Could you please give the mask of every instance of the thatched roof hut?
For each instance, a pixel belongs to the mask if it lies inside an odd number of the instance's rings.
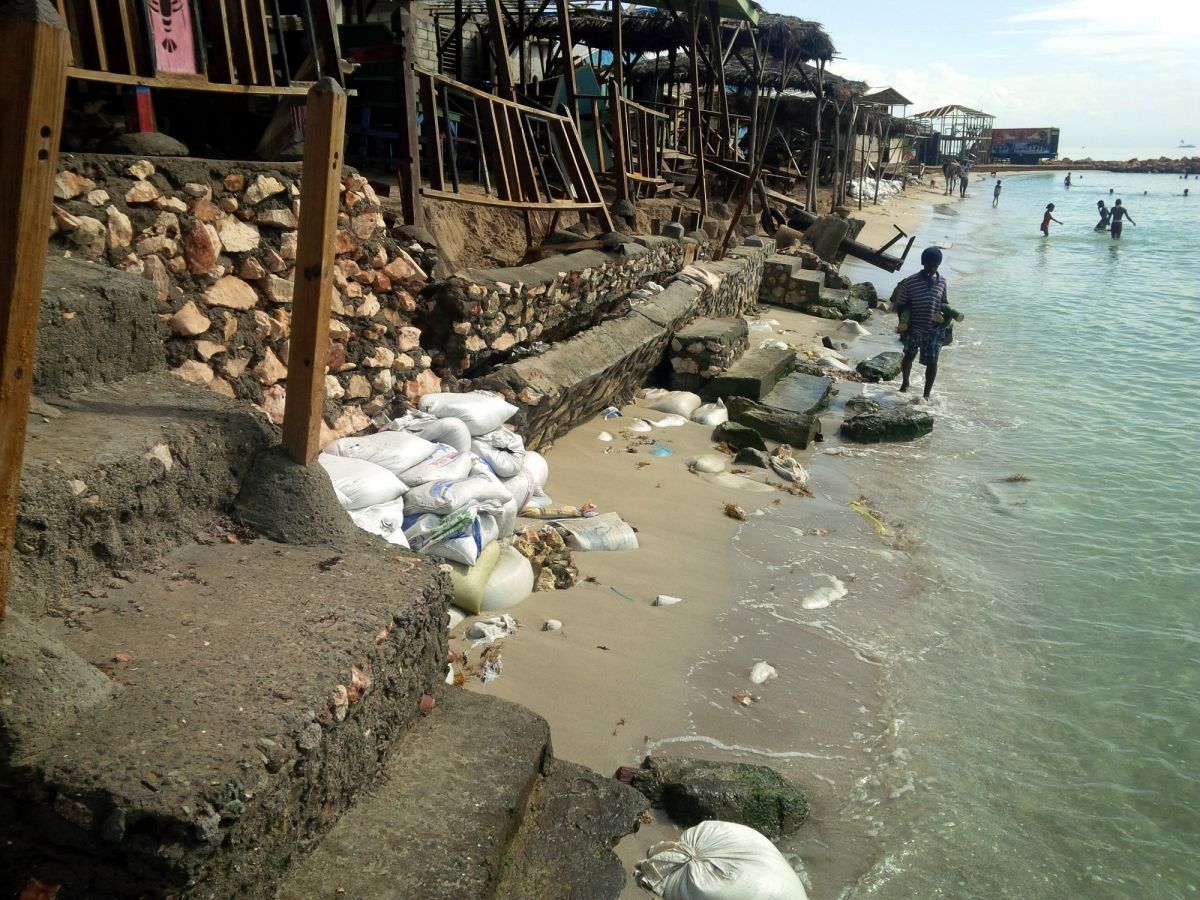
[[[818,80],[816,67],[804,62],[794,66],[786,85],[782,84],[783,62],[779,57],[772,55],[765,60],[764,73],[761,86],[790,92],[815,93]],[[656,80],[674,83],[687,83],[690,79],[689,57],[685,51],[679,51],[673,69],[668,59],[662,56],[644,60],[627,70],[626,76],[630,81],[643,80]],[[848,80],[826,70],[823,79],[825,96],[832,99],[845,99],[865,93],[868,86],[863,82]],[[753,85],[754,73],[748,70],[734,53],[724,67],[725,83],[734,88]],[[702,79],[708,75],[702,59],[700,68]]]

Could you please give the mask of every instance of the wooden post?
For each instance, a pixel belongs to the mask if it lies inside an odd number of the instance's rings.
[[[496,75],[495,94],[507,100],[517,100],[512,74],[502,0],[487,0],[487,8],[492,49],[496,64]]]
[[[69,35],[65,24],[49,0],[21,0],[0,5],[0,81],[0,106],[5,120],[0,130],[0,424],[0,621],[4,615],[13,546],[43,278],[66,85]]]
[[[420,193],[421,180],[414,64],[415,60],[414,39],[411,12],[411,0],[401,0],[393,21],[397,25],[398,58],[396,68],[397,89],[396,96],[398,106],[397,123],[400,133],[398,164],[398,176],[402,212],[407,224],[420,226],[425,224]],[[422,109],[427,121],[432,117],[436,125],[437,109]],[[434,160],[433,148],[426,147],[427,158]],[[433,176],[431,163],[431,181],[435,180]],[[436,157],[440,159],[440,147]]]
[[[623,25],[621,4],[620,0],[611,0],[612,18],[612,46],[613,61],[610,88],[612,95],[610,105],[613,127],[614,184],[616,192],[616,200],[629,199],[627,123],[626,110],[622,102],[624,95],[624,76]]]
[[[330,293],[332,289],[333,243],[339,200],[347,95],[332,78],[325,77],[309,91],[306,108],[306,124],[292,322],[282,447],[295,462],[308,466],[318,455],[329,341]]]
[[[578,101],[578,89],[572,51],[574,43],[572,34],[568,0],[556,0],[556,5],[559,28],[559,38],[564,69],[564,81],[566,89],[568,110],[570,115],[577,125],[581,125]]]
[[[702,225],[708,214],[708,203],[706,179],[705,154],[703,142],[703,123],[700,99],[700,83],[698,62],[699,42],[698,38],[700,10],[699,2],[697,0],[690,5],[690,42],[688,50],[689,55],[693,121],[692,130],[693,151],[696,162],[696,182],[700,203],[700,224]]]

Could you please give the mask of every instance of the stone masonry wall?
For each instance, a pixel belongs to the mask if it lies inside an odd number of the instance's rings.
[[[516,345],[563,340],[596,324],[607,315],[620,312],[628,294],[650,280],[662,282],[679,270],[683,262],[684,243],[672,239],[639,236],[608,251],[584,250],[518,267],[488,270],[470,270],[429,286],[419,299],[417,322],[423,331],[423,344],[432,355],[434,366],[460,376],[490,363],[502,362]]]
[[[144,277],[153,286],[156,311],[169,328],[166,349],[168,365],[177,376],[226,396],[258,404],[275,424],[282,423],[286,383],[300,190],[300,166],[93,155],[65,155],[60,160],[50,241],[51,253],[82,258]],[[348,170],[344,175],[337,228],[324,436],[325,440],[366,429],[373,414],[441,387],[412,318],[430,257],[421,246],[408,242],[409,253],[387,233],[378,200],[366,179]]]

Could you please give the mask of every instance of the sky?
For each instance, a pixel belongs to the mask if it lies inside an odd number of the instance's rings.
[[[915,102],[909,113],[956,103],[994,114],[996,127],[1060,127],[1060,156],[1114,158],[1103,151],[1158,156],[1200,155],[1200,150],[1177,151],[1180,140],[1200,146],[1200,4],[1194,0],[1075,0],[1039,2],[953,3],[911,0],[907,2],[803,0],[760,0],[766,9],[822,22],[839,52],[828,68],[840,76],[868,82],[872,88],[893,87]]]

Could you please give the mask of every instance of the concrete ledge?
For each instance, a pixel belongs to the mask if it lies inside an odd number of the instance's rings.
[[[795,351],[770,348],[757,348],[746,353],[726,371],[710,380],[705,395],[711,399],[738,396],[758,400],[772,391],[779,380],[793,368],[796,356]]]

